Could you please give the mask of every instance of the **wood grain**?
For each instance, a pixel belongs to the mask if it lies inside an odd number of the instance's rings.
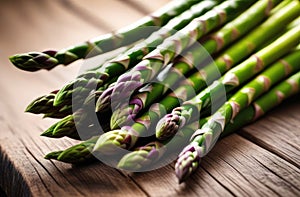
[[[219,141],[216,147],[203,159],[202,168],[217,180],[231,193],[236,196],[298,196],[300,191],[299,189],[300,182],[299,178],[300,174],[300,170],[296,167],[278,156],[260,147],[237,135],[234,134]],[[196,173],[194,177],[197,183],[201,185],[203,180],[199,173]]]
[[[200,170],[184,184],[178,185],[174,172],[173,164],[150,172],[132,174],[114,169],[99,162],[84,166],[74,166],[58,162],[45,160],[42,156],[51,151],[66,148],[79,142],[65,138],[57,140],[40,137],[40,133],[57,120],[43,119],[39,116],[24,113],[24,109],[31,100],[50,91],[58,88],[76,76],[79,71],[83,61],[79,61],[67,67],[60,66],[50,72],[42,71],[34,73],[28,73],[14,68],[8,61],[8,56],[17,53],[35,50],[39,51],[49,48],[55,48],[59,49],[117,29],[131,23],[168,2],[168,0],[156,0],[152,1],[130,0],[126,1],[116,0],[109,1],[99,0],[57,0],[53,1],[41,0],[11,0],[1,1],[0,12],[0,60],[1,64],[0,81],[1,94],[0,99],[0,162],[0,187],[10,196],[150,196],[296,196],[300,196],[299,169],[299,96],[270,113],[256,123],[243,129],[238,133],[221,140],[207,157],[203,159]]]
[[[243,129],[239,134],[260,146],[274,153],[283,158],[297,167],[300,168],[300,164],[299,160],[300,156],[300,126],[299,122],[300,118],[300,104],[299,102],[300,98],[299,94],[286,102],[274,110],[273,110],[264,117],[264,119],[260,120],[253,124]]]

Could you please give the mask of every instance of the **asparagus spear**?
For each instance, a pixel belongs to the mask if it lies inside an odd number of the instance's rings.
[[[215,62],[215,64],[210,64],[202,69],[188,80],[190,81],[183,82],[175,92],[170,94],[159,103],[157,107],[150,108],[151,112],[144,115],[132,126],[137,133],[144,133],[150,125],[149,119],[154,123],[164,115],[165,109],[168,111],[177,106],[182,102],[192,97],[201,90],[218,77],[215,73],[223,73],[238,62],[246,57],[266,42],[276,34],[290,21],[298,15],[299,8],[295,8],[295,2],[277,13],[261,25],[247,36],[224,52]],[[75,121],[73,121],[73,126],[72,128],[70,119],[63,120],[61,122],[56,124],[56,126],[51,127],[45,132],[47,137],[70,136],[77,136],[69,132],[62,134],[66,131],[71,130],[76,133]],[[194,65],[187,60],[193,60],[195,64],[200,63],[198,61],[203,55],[201,48],[195,47],[195,49],[188,53],[187,57],[177,60],[183,64]],[[87,125],[91,125],[96,124],[87,119],[82,118],[83,123],[77,122],[78,124]],[[95,132],[91,132],[91,136],[94,135]],[[64,128],[65,125],[68,125],[67,129]],[[135,142],[133,139],[132,141],[133,145]],[[246,47],[248,46],[253,46],[250,48]],[[266,37],[262,37],[263,34]],[[210,47],[206,48],[210,50]],[[176,98],[179,96],[179,100]],[[84,117],[84,114],[80,115]],[[86,134],[88,138],[87,131]]]
[[[118,164],[118,168],[126,170],[135,172],[142,171],[146,171],[158,168],[166,165],[170,163],[175,160],[180,152],[188,143],[190,138],[193,134],[196,129],[200,126],[207,122],[208,118],[204,118],[194,122],[180,129],[180,130],[172,139],[162,140],[156,140],[149,143],[143,146],[135,148],[133,151],[123,156],[120,160]]]
[[[193,52],[187,54],[192,58],[194,63],[188,63],[185,59],[189,58],[186,53],[180,60],[176,60],[170,71],[168,68],[167,72],[162,71],[162,73],[166,73],[162,82],[149,84],[144,88],[139,89],[137,94],[132,95],[129,101],[129,106],[126,102],[123,106],[118,107],[113,113],[111,120],[111,129],[115,129],[131,122],[136,116],[139,113],[150,105],[156,100],[160,98],[167,92],[170,87],[175,88],[175,82],[179,81],[182,77],[182,75],[186,75],[190,71],[192,67],[197,66],[199,59],[205,59],[205,51],[207,51],[211,54],[222,49],[236,39],[237,39],[262,21],[268,15],[273,6],[274,6],[281,1],[271,1],[265,0],[263,1],[259,1],[234,20],[226,25],[218,31],[210,36],[211,37],[202,44],[203,48],[195,47],[197,50],[193,49]],[[96,110],[97,112],[97,105]]]
[[[198,167],[201,159],[203,157],[211,150],[220,134],[222,128],[228,123],[227,118],[219,117],[222,116],[219,112],[216,113],[221,116],[215,117],[218,115],[214,114],[213,116],[207,124],[203,125],[201,129],[197,130],[194,134],[189,145],[181,152],[175,166],[175,171],[180,183],[187,179]],[[292,76],[275,87],[260,98],[250,106],[243,111],[242,111],[240,115],[236,114],[237,116],[230,114],[230,112],[226,115],[227,117],[232,116],[230,119],[235,117],[234,122],[238,125],[228,125],[228,129],[233,129],[250,122],[255,120],[261,116],[269,110],[273,108],[287,98],[294,94],[299,93],[300,89],[300,72],[298,72]],[[215,121],[214,129],[212,131],[210,128]],[[217,118],[218,118],[219,122],[216,124]]]
[[[226,92],[235,88],[249,79],[254,75],[259,72],[270,63],[278,58],[288,52],[289,49],[299,43],[299,34],[300,28],[299,26],[290,30],[275,41],[239,65],[232,69],[228,72],[219,80],[214,82],[212,85],[192,99],[183,103],[183,105],[174,109],[171,113],[162,118],[157,125],[156,132],[156,136],[159,138],[166,138],[173,135],[180,128],[189,122],[193,118],[197,118],[199,115],[199,111],[206,108],[208,104],[210,104],[212,99],[215,94],[216,98],[220,96],[217,92],[212,94],[212,91],[221,91],[226,87]]]
[[[178,15],[184,11],[188,9],[194,4],[198,2],[197,0],[179,0],[171,2],[159,10],[129,26],[119,30],[113,33],[107,34],[101,36],[88,41],[65,49],[59,50],[48,50],[41,52],[31,52],[22,54],[18,54],[10,57],[10,61],[17,67],[23,70],[30,71],[36,71],[41,69],[45,69],[49,70],[55,67],[60,64],[67,65],[79,59],[83,58],[87,58],[87,55],[92,56],[98,55],[118,48],[122,46],[129,45],[143,38],[147,37],[152,33],[150,28],[142,29],[148,26],[162,26],[166,24],[170,19]]]
[[[119,103],[125,100],[130,96],[135,89],[142,86],[143,84],[148,82],[156,76],[160,70],[166,66],[171,61],[185,49],[193,44],[201,37],[217,27],[231,20],[248,7],[253,1],[228,0],[222,3],[200,17],[196,18],[185,27],[171,36],[164,40],[165,41],[154,50],[144,57],[142,61],[135,66],[130,72],[124,74],[119,77],[115,86],[106,90],[99,98],[100,99],[99,106],[108,105],[103,103],[112,102],[112,109],[117,108]]]
[[[100,87],[104,82],[123,73],[131,67],[138,63],[143,57],[151,51],[158,45],[167,37],[174,33],[174,31],[182,28],[192,20],[192,19],[197,17],[208,11],[210,9],[221,0],[208,0],[199,3],[191,7],[191,9],[187,10],[178,16],[169,21],[168,23],[145,40],[143,42],[139,43],[120,55],[115,58],[104,64],[100,71],[97,70],[90,73],[94,73],[95,77],[91,79],[82,75],[81,80],[76,79],[65,86],[60,90],[55,99],[54,105],[58,105],[66,100],[71,100],[73,95],[80,98],[84,100],[89,92]]]

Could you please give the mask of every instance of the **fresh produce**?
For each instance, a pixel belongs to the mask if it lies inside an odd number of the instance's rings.
[[[180,0],[176,1],[173,1],[161,9],[142,19],[134,24],[119,30],[113,33],[107,34],[93,39],[78,45],[72,46],[68,48],[60,50],[48,50],[41,52],[31,52],[22,54],[18,54],[10,57],[11,62],[17,67],[23,70],[30,71],[36,71],[41,69],[45,69],[49,70],[55,67],[60,64],[66,65],[71,63],[77,60],[82,58],[86,58],[104,53],[113,50],[122,46],[130,45],[132,43],[148,36],[152,33],[150,28],[142,28],[149,26],[162,26],[168,22],[172,18],[178,15],[198,2],[198,0]]]
[[[175,171],[180,183],[186,180],[199,167],[201,158],[207,155],[219,138],[231,133],[254,121],[288,97],[300,92],[299,86],[300,80],[300,2],[296,0],[262,0],[258,1],[232,0],[210,0],[184,1],[180,0],[159,12],[157,21],[150,17],[141,22],[102,39],[57,51],[38,52],[18,55],[11,57],[11,61],[23,70],[34,71],[41,69],[51,69],[60,64],[67,64],[81,58],[88,58],[87,54],[97,55],[112,50],[116,53],[109,59],[98,61],[95,67],[85,71],[61,88],[39,97],[30,103],[25,112],[41,114],[45,117],[62,118],[40,135],[45,137],[59,138],[67,137],[83,141],[65,150],[51,152],[44,157],[72,164],[87,163],[97,160],[123,170],[138,172],[158,169],[173,162],[176,158]],[[149,27],[157,22],[159,27]],[[91,49],[99,44],[95,51]],[[173,13],[167,12],[173,9]],[[148,29],[147,33],[142,29]]]
[[[59,151],[53,152],[50,153],[45,156],[46,159],[53,159],[68,163],[79,163],[86,162],[92,160],[93,160],[94,157],[92,153],[91,152],[94,146],[96,141],[97,141],[98,137],[94,137],[84,142],[71,147],[63,151]]]

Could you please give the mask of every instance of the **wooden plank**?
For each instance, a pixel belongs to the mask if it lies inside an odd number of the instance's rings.
[[[8,194],[12,196],[28,195],[31,194],[35,196],[47,195],[54,196],[63,196],[67,195],[78,196],[84,196],[88,194],[92,194],[96,195],[101,193],[101,196],[124,196],[124,193],[130,196],[144,196],[144,193],[128,177],[124,176],[116,170],[101,163],[97,163],[93,165],[81,167],[77,167],[57,162],[51,162],[44,159],[43,156],[54,149],[66,147],[65,142],[59,142],[59,140],[54,140],[44,139],[26,129],[19,130],[20,125],[10,125],[1,121],[1,129],[6,129],[6,137],[0,136],[1,142],[0,173],[5,175],[0,179],[0,183]],[[30,126],[24,123],[26,128],[30,129]]]
[[[300,140],[300,127],[299,123],[300,117],[300,102],[299,104],[300,95],[297,95],[277,108],[266,115],[265,117],[251,125],[243,129],[239,134],[255,143],[256,144],[278,155],[299,168],[300,168],[299,157],[300,159]]]
[[[200,170],[192,177],[195,179],[195,183],[199,186],[205,181],[201,174],[201,170],[205,170],[229,191],[236,196],[299,196],[300,192],[300,182],[299,178],[300,174],[300,169],[291,164],[274,154],[262,148],[235,134],[234,134],[219,141],[213,150],[204,158]]]
[[[216,180],[209,174],[205,171],[201,170],[197,171],[198,175],[202,177],[202,183],[198,185],[195,180],[191,178],[184,184],[178,184],[178,181],[175,175],[173,165],[168,165],[168,166],[155,170],[147,172],[131,174],[130,175],[134,180],[135,182],[139,184],[142,189],[150,196],[199,196],[201,193],[201,196],[231,196],[231,194]]]

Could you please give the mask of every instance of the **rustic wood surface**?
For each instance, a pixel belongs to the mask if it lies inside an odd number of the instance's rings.
[[[285,103],[254,124],[248,126],[238,132],[220,140],[210,154],[203,159],[200,169],[184,184],[178,185],[174,172],[174,164],[150,172],[131,174],[111,168],[99,162],[86,166],[73,166],[43,159],[44,155],[51,151],[66,148],[77,142],[69,139],[57,140],[42,138],[38,135],[55,121],[50,119],[42,120],[40,116],[25,114],[24,110],[28,103],[38,96],[60,87],[65,83],[75,77],[78,72],[81,60],[67,67],[60,66],[50,72],[42,71],[31,73],[18,70],[9,63],[8,56],[17,53],[36,50],[40,51],[47,48],[61,48],[111,31],[129,24],[167,3],[169,0],[155,0],[151,1],[133,0],[25,0],[12,0],[8,1],[0,0],[0,60],[1,64],[0,81],[1,94],[0,101],[0,187],[9,196],[145,196],[300,196],[300,168],[299,160],[300,110],[299,95]]]

